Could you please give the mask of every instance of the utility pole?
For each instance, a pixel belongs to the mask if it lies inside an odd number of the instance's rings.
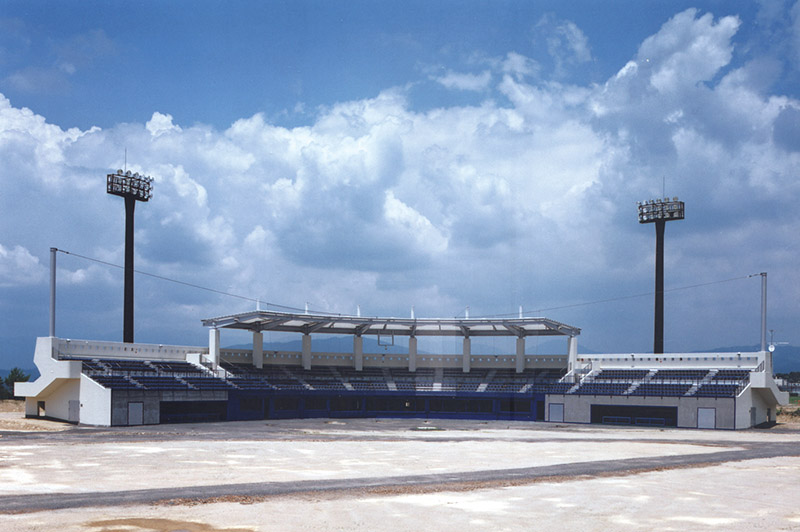
[[[56,331],[56,254],[58,249],[54,247],[50,247],[50,305],[49,328],[49,337],[56,337],[55,329]]]

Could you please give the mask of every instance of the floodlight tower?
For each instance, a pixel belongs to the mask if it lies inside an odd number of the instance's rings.
[[[124,292],[123,343],[134,343],[134,213],[136,200],[146,202],[152,197],[152,186],[153,178],[128,171],[118,170],[115,174],[107,174],[107,192],[124,198],[126,215],[125,236]]]
[[[663,354],[664,306],[664,238],[665,222],[684,219],[684,202],[680,201],[675,197],[671,200],[667,198],[638,202],[638,209],[639,223],[655,223],[656,232],[655,295],[654,328],[654,354]]]

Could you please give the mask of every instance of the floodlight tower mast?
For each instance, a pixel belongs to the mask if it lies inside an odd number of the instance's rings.
[[[672,200],[668,198],[652,200],[638,203],[639,223],[655,223],[656,232],[655,294],[654,327],[654,354],[663,354],[664,322],[664,235],[665,225],[667,221],[684,219],[684,202],[680,201],[675,196]]]
[[[135,201],[147,202],[152,196],[152,186],[153,178],[128,171],[118,170],[115,174],[107,174],[107,192],[124,198],[126,215],[125,234],[124,294],[123,343],[134,343],[134,221]]]

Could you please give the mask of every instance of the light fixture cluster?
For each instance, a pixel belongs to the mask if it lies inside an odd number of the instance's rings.
[[[684,219],[684,202],[680,201],[675,197],[670,200],[669,198],[650,200],[643,202],[638,202],[639,223],[648,223],[655,222],[659,220],[680,220]]]
[[[107,193],[124,197],[131,197],[136,200],[145,202],[151,199],[154,179],[150,176],[140,175],[138,172],[124,171],[120,169],[116,173],[107,175]]]

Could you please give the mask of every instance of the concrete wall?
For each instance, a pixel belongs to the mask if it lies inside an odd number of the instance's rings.
[[[735,424],[736,404],[735,398],[679,398],[680,404],[678,410],[678,427],[687,428],[698,428],[698,409],[703,408],[711,408],[715,409],[716,415],[716,428],[731,430],[738,428]]]
[[[158,424],[160,421],[160,393],[156,391],[122,390],[112,391],[111,403],[111,424],[114,426],[123,426],[128,425],[128,417],[129,403],[138,402],[143,403],[143,424]]]
[[[15,395],[26,397],[39,397],[38,401],[51,393],[51,388],[60,386],[59,379],[79,379],[81,374],[81,363],[74,361],[61,361],[54,358],[59,339],[50,337],[37,338],[34,356],[34,362],[41,375],[33,382],[15,383]]]
[[[758,425],[763,423],[775,421],[777,406],[774,401],[774,398],[770,390],[751,387],[747,388],[737,400],[737,428],[747,428]]]
[[[426,354],[418,353],[416,359],[416,368],[461,368],[463,364],[462,354]],[[512,369],[516,367],[516,355],[471,355],[470,360],[470,367],[474,369],[498,369],[503,368]],[[364,353],[363,358],[364,367],[408,368],[409,363],[408,354],[386,354]],[[562,355],[525,355],[523,367],[534,369],[565,369],[567,364],[567,354]],[[332,366],[355,367],[354,353],[329,353],[311,352],[311,366]],[[302,352],[264,350],[264,365],[302,365]],[[240,350],[221,350],[221,358],[226,361],[245,364],[252,363],[252,353]]]
[[[699,408],[714,408],[716,412],[716,428],[723,429],[734,429],[735,417],[735,402],[733,398],[651,397],[576,395],[553,394],[546,396],[545,413],[549,422],[550,403],[560,403],[564,405],[564,415],[563,422],[572,423],[591,423],[591,405],[651,406],[658,406],[677,407],[677,420],[679,428],[698,428],[698,422],[697,413]]]
[[[704,368],[727,368],[731,369],[748,368],[754,368],[764,361],[765,352],[732,352],[728,353],[672,353],[659,355],[649,354],[624,353],[620,354],[585,354],[577,357],[578,364],[589,365],[595,368],[630,369],[681,369]]]
[[[111,408],[111,426],[124,426],[128,424],[129,403],[139,402],[143,404],[143,424],[160,424],[160,401],[227,401],[228,396],[226,391],[212,391],[208,390],[200,391],[193,390],[167,391],[123,390],[117,390],[112,392],[110,404]]]
[[[80,401],[80,379],[58,379],[49,387],[46,395],[40,395],[36,401],[45,401],[45,413],[46,417],[67,421],[72,421],[77,423],[79,419],[78,415],[75,419],[70,420],[69,409],[69,405],[70,401]]]
[[[63,339],[55,339],[54,351],[58,355],[74,356],[92,358],[125,358],[147,360],[185,360],[187,354],[199,352],[208,353],[208,347],[184,346],[157,344],[129,343]]]
[[[111,426],[111,390],[102,386],[85,375],[81,375],[80,382],[80,424],[100,426]]]

